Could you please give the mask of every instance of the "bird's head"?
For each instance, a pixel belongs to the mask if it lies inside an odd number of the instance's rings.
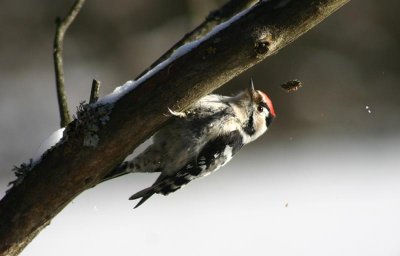
[[[237,116],[242,124],[242,129],[245,134],[250,142],[256,139],[264,133],[268,128],[276,116],[272,102],[268,96],[263,92],[259,90],[255,90],[254,85],[251,79],[248,89],[240,93],[235,97],[233,99],[233,108]]]

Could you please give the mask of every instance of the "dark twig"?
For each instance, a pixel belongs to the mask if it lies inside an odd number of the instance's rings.
[[[98,80],[94,79],[93,80],[91,90],[90,98],[89,103],[93,103],[97,102],[98,98],[99,98],[99,94],[100,82]]]
[[[71,117],[68,110],[67,98],[66,98],[64,78],[63,59],[63,42],[65,34],[67,30],[79,12],[82,7],[85,0],[77,0],[72,7],[67,15],[64,19],[57,17],[56,20],[56,31],[54,40],[53,45],[53,57],[55,69],[55,73],[57,94],[60,116],[60,126],[63,127],[67,126],[71,121]]]

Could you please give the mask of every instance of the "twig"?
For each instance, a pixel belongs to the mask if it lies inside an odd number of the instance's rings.
[[[98,98],[99,98],[99,94],[100,82],[98,80],[94,79],[93,78],[92,84],[90,98],[89,103],[93,103],[97,102]]]
[[[54,40],[53,45],[53,56],[55,71],[56,84],[57,94],[60,116],[60,126],[63,127],[67,126],[71,121],[71,117],[69,113],[68,108],[67,99],[65,91],[64,73],[63,64],[63,42],[66,31],[74,20],[77,15],[84,4],[85,0],[76,0],[76,1],[65,18],[63,19],[56,17],[56,31]]]
[[[74,198],[85,190],[94,186],[139,145],[169,120],[167,116],[168,107],[177,111],[184,109],[196,100],[212,91],[269,56],[273,55],[344,5],[349,0],[263,0],[246,13],[206,38],[202,42],[161,68],[155,70],[138,84],[134,90],[128,91],[112,105],[112,111],[110,115],[103,109],[103,114],[96,118],[91,115],[80,115],[96,119],[98,124],[107,121],[107,125],[96,127],[98,144],[92,147],[84,147],[85,133],[78,127],[85,128],[84,121],[79,118],[68,125],[64,141],[43,156],[40,162],[34,165],[18,186],[13,186],[0,202],[0,256],[18,254],[43,227],[54,217]],[[107,107],[98,101],[94,113]]]

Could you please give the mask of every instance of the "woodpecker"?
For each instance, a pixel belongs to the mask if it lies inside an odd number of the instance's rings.
[[[265,93],[255,89],[251,79],[249,88],[232,97],[213,94],[203,97],[186,110],[182,112],[169,111],[173,114],[173,120],[157,132],[153,137],[153,143],[133,160],[124,162],[105,177],[103,181],[129,173],[144,172],[157,172],[161,173],[152,186],[138,192],[130,197],[130,200],[142,198],[134,208],[136,208],[142,204],[154,194],[160,194],[167,195],[181,188],[193,180],[210,174],[224,165],[245,145],[255,140],[265,133],[276,115],[271,100]]]

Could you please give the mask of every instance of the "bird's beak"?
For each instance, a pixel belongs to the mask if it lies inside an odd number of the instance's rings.
[[[249,86],[248,91],[251,98],[251,101],[254,102],[254,97],[256,94],[257,93],[254,87],[254,84],[252,79],[251,77],[249,84]]]

